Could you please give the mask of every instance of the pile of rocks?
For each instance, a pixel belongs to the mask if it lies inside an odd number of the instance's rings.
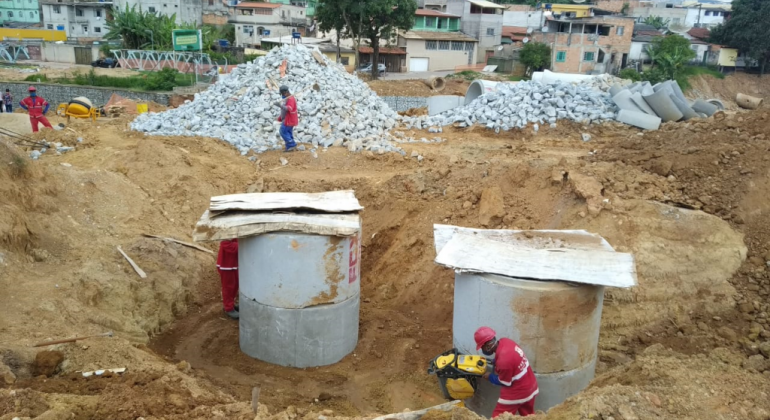
[[[243,155],[252,150],[258,153],[283,148],[283,142],[278,134],[277,118],[280,111],[274,104],[280,97],[276,85],[287,85],[298,100],[300,123],[294,132],[297,142],[310,143],[314,147],[346,146],[350,151],[369,150],[376,152],[405,152],[393,143],[397,140],[388,132],[398,124],[399,116],[364,83],[321,54],[302,45],[285,45],[250,63],[240,65],[231,73],[205,91],[194,95],[194,100],[164,112],[143,114],[136,118],[131,125],[132,129],[154,135],[208,136],[221,139],[235,146]],[[280,68],[285,59],[287,65],[285,76],[281,77]],[[409,139],[398,138],[399,143],[413,141]]]
[[[435,126],[444,126],[457,123],[461,128],[478,123],[498,132],[524,127],[531,123],[536,123],[532,126],[537,130],[540,124],[554,124],[560,119],[567,119],[585,124],[602,122],[615,119],[617,108],[607,93],[603,92],[603,88],[609,89],[609,85],[602,80],[591,79],[577,84],[561,82],[549,85],[529,81],[512,84],[501,83],[496,86],[496,90],[479,97],[469,104],[431,117],[402,118],[408,127],[421,128]]]

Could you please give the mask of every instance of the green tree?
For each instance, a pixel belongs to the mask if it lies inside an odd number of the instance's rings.
[[[527,67],[526,74],[531,75],[533,71],[538,71],[544,68],[550,67],[551,55],[551,49],[547,44],[543,43],[530,42],[525,44],[520,51],[519,61]]]
[[[675,79],[677,75],[688,63],[696,57],[696,53],[691,48],[690,41],[680,35],[673,35],[655,38],[647,49],[647,54],[653,62],[653,67],[658,66],[662,73],[671,79]]]
[[[670,23],[670,19],[664,19],[659,16],[647,16],[641,23],[655,27],[656,29],[660,29],[667,28]]]
[[[414,23],[414,16],[417,6],[415,0],[321,0],[316,10],[320,30],[337,29],[344,23],[345,32],[353,38],[356,51],[360,48],[360,40],[365,37],[373,49],[372,70],[372,80],[378,79],[378,71],[380,40],[397,30],[410,30]],[[357,64],[359,58],[357,52],[356,57]]]
[[[764,74],[765,66],[770,58],[770,18],[770,1],[764,0],[733,0],[731,18],[723,25],[718,27],[713,30],[709,40],[738,49],[759,65],[760,69],[760,75]]]
[[[111,12],[113,19],[106,22],[107,32],[103,38],[110,40],[122,40],[124,48],[133,49],[147,48],[152,46],[156,49],[170,49],[172,45],[171,31],[176,28],[175,15],[171,16],[146,12],[136,9],[136,5],[129,8],[127,4],[125,9],[115,8]]]

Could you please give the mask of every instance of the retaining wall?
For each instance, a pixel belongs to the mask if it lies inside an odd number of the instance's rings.
[[[130,99],[142,101],[152,101],[167,106],[172,93],[166,92],[139,92],[110,88],[69,85],[48,84],[28,82],[0,82],[0,89],[3,93],[7,87],[10,91],[14,98],[15,105],[14,108],[18,107],[18,102],[28,95],[28,87],[32,85],[36,86],[39,95],[48,101],[53,111],[59,103],[68,103],[73,97],[84,96],[90,99],[95,106],[102,106],[106,104],[113,93],[117,94]]]

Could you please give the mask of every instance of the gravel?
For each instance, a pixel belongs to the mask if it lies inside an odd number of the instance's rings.
[[[177,108],[158,113],[149,113],[138,116],[131,124],[131,129],[155,135],[207,136],[221,139],[233,145],[244,155],[251,150],[257,153],[284,148],[284,144],[278,133],[279,124],[276,120],[281,110],[272,103],[279,99],[278,88],[269,89],[266,82],[271,79],[281,85],[287,85],[298,101],[300,122],[294,131],[295,139],[302,143],[309,143],[311,153],[322,147],[343,146],[353,152],[364,151],[406,153],[394,143],[411,143],[413,139],[392,137],[389,131],[397,126],[400,117],[361,80],[345,72],[343,68],[329,60],[320,53],[315,55],[324,63],[319,63],[310,49],[302,45],[288,45],[276,49],[255,61],[240,65],[220,81]],[[288,64],[285,78],[280,77],[279,67],[285,59]],[[317,83],[318,91],[312,87]]]

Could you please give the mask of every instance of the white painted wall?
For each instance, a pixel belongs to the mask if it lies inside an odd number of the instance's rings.
[[[61,3],[63,4],[43,4],[42,7],[44,19],[43,24],[44,29],[57,29],[58,26],[63,26],[68,38],[101,38],[107,33],[106,23],[107,7],[101,6],[92,6],[79,3],[75,5]]]
[[[725,12],[721,11],[692,8],[688,8],[685,21],[688,26],[694,26],[698,21],[698,16],[700,13],[700,23],[702,27],[709,27],[717,25],[724,22],[724,18]]]
[[[543,12],[541,11],[504,11],[503,16],[503,26],[510,26],[538,28],[542,26]]]

